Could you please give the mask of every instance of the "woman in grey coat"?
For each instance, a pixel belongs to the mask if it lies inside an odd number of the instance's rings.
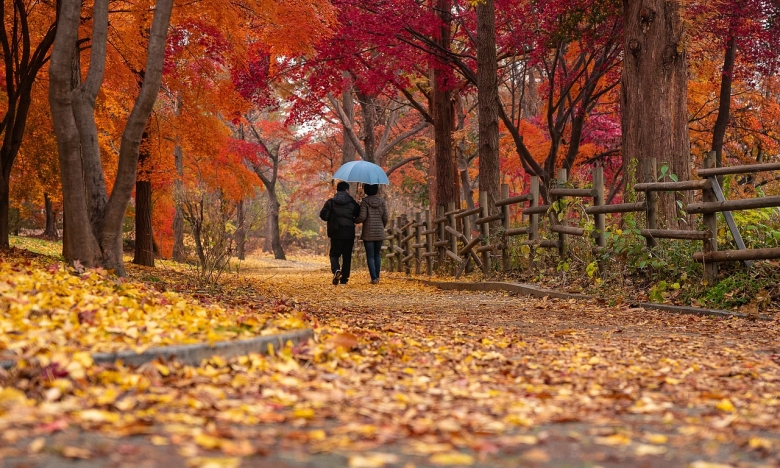
[[[385,235],[385,227],[388,221],[388,213],[384,200],[377,196],[378,190],[378,185],[364,185],[364,191],[366,195],[362,200],[360,206],[360,212],[354,223],[363,223],[361,238],[364,243],[366,254],[368,267],[371,278],[371,284],[378,284],[379,280],[381,265],[381,248]]]

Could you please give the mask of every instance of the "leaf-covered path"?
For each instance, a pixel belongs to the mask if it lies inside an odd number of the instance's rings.
[[[79,401],[84,407],[49,418],[72,427],[52,436],[35,429],[13,440],[17,452],[7,452],[6,467],[24,461],[35,466],[67,466],[61,456],[91,460],[67,462],[81,466],[173,466],[186,458],[190,466],[368,467],[377,466],[660,466],[772,466],[780,464],[776,449],[780,446],[780,376],[777,323],[668,314],[624,307],[608,308],[591,303],[545,300],[494,293],[472,293],[434,290],[398,276],[370,286],[358,271],[347,287],[331,287],[328,273],[312,264],[296,268],[249,268],[241,286],[264,298],[285,299],[284,305],[302,311],[318,332],[318,342],[280,352],[271,358],[250,357],[227,363],[216,360],[195,369],[168,363],[116,374],[147,379],[150,385],[140,391],[127,383],[120,394],[107,397],[111,384],[98,378]],[[90,428],[99,434],[79,435],[74,427]],[[98,433],[109,432],[121,438],[105,438]],[[136,425],[121,422],[132,414]]]

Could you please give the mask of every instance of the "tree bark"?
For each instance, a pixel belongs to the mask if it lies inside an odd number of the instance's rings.
[[[126,209],[136,181],[140,142],[161,84],[163,61],[173,0],[158,0],[155,6],[142,85],[124,129],[120,147],[117,173],[112,192],[101,209],[102,200],[106,198],[105,189],[101,184],[102,174],[94,115],[94,100],[101,86],[104,73],[108,22],[108,0],[97,0],[94,5],[90,66],[84,83],[77,87],[73,85],[70,65],[77,54],[76,42],[80,23],[81,0],[63,0],[50,68],[50,99],[61,168],[66,222],[70,230],[69,259],[79,261],[86,266],[100,265],[120,276],[125,275],[122,253],[122,227]],[[80,74],[80,67],[76,67],[76,75]],[[94,239],[100,248],[95,248]]]
[[[445,64],[434,61],[433,66],[433,75],[431,95],[431,106],[434,123],[434,133],[435,199],[438,206],[446,206],[449,202],[459,202],[457,175],[457,169],[454,159],[452,135],[453,120],[452,95],[448,81],[450,74]],[[436,40],[441,50],[449,50],[451,39],[451,27],[452,23],[451,0],[436,0],[435,4],[436,12],[441,19],[440,34]]]
[[[56,225],[56,213],[53,208],[53,204],[50,198],[48,193],[44,193],[45,219],[46,217],[45,228],[43,234],[44,237],[51,239],[56,241],[59,237]]]
[[[353,86],[350,81],[349,84],[345,85],[342,94],[342,107],[348,122],[342,122],[343,132],[342,155],[342,164],[356,160],[357,150],[348,135],[346,128],[348,124],[352,128],[354,121],[354,107]],[[345,71],[343,74],[348,79],[349,74]]]
[[[733,75],[736,52],[736,43],[735,38],[732,34],[728,41],[725,52],[719,98],[719,105],[717,118],[713,130],[712,145],[712,149],[716,154],[716,167],[722,167],[723,163],[723,147],[727,128],[730,117],[731,91],[733,79]]]
[[[184,243],[184,220],[181,197],[182,197],[183,156],[181,146],[175,145],[174,152],[175,166],[177,175],[174,184],[174,198],[175,210],[173,223],[174,241],[173,252],[172,257],[174,261],[182,263],[186,261]]]
[[[683,38],[683,26],[680,16],[680,5],[677,1],[654,0],[624,0],[624,52],[621,99],[622,111],[622,142],[624,167],[632,168],[631,161],[637,161],[637,172],[641,175],[650,158],[658,158],[659,166],[667,163],[680,180],[690,180],[690,163],[687,106],[687,76]],[[670,229],[681,228],[686,224],[679,220],[675,198],[668,196],[659,198],[659,219],[662,225]],[[627,173],[625,180],[642,180],[637,175]]]
[[[285,252],[282,246],[280,235],[279,220],[280,205],[275,190],[267,190],[268,212],[266,223],[266,236],[271,242],[271,249],[274,255],[274,258],[280,260],[286,260]]]
[[[498,135],[498,112],[497,107],[499,103],[496,44],[495,31],[495,9],[494,0],[484,0],[476,5],[477,23],[477,40],[476,44],[477,54],[478,121],[479,186],[481,191],[486,191],[488,196],[488,206],[495,207],[494,202],[500,198],[500,177]]]
[[[152,218],[152,189],[148,174],[142,167],[144,162],[149,160],[150,155],[147,147],[142,147],[140,151],[139,168],[136,182],[135,213],[135,253],[133,263],[140,265],[154,267],[154,248]],[[145,131],[143,139],[148,139],[148,133]]]
[[[365,154],[364,159],[369,162],[376,163],[375,153],[376,149],[375,136],[376,105],[374,96],[358,93],[358,99],[360,103],[363,122],[363,146]]]

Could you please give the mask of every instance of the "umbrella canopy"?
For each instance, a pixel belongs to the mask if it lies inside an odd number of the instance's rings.
[[[333,178],[347,182],[358,182],[366,184],[381,184],[388,185],[389,181],[387,176],[381,167],[373,163],[366,161],[361,160],[357,161],[352,161],[345,164],[340,167],[333,176]]]

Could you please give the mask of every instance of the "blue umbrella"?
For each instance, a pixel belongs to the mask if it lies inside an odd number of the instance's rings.
[[[358,182],[366,184],[381,184],[388,185],[389,181],[387,176],[381,167],[368,161],[359,160],[348,162],[340,167],[333,176],[333,178],[347,182]]]

